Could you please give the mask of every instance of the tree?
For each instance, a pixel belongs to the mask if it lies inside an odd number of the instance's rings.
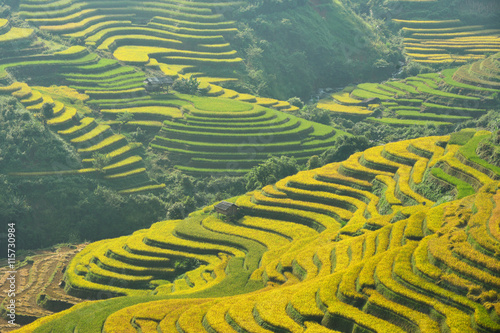
[[[261,164],[252,168],[245,176],[247,181],[246,188],[248,191],[261,188],[266,185],[274,183],[280,179],[297,173],[299,169],[297,162],[293,157],[282,156],[279,158],[273,156]]]
[[[307,169],[309,170],[317,168],[321,166],[321,162],[319,157],[318,155],[314,155],[308,160],[307,165]]]
[[[287,102],[290,104],[299,108],[301,108],[305,105],[299,97],[291,97],[293,98],[289,98]]]
[[[188,79],[183,78],[181,79],[175,80],[171,88],[179,92],[189,94],[195,94],[198,90],[200,83],[195,77],[191,77]]]
[[[44,103],[43,106],[42,104],[41,113],[44,119],[46,120],[52,118],[54,115],[54,108],[55,104],[53,103]]]
[[[322,153],[320,157],[322,166],[329,163],[342,161],[347,159],[351,155],[356,152],[363,151],[373,146],[365,136],[340,136],[336,141],[334,146],[323,153]]]
[[[119,121],[120,122],[119,127],[119,132],[121,132],[122,126],[131,121],[134,119],[134,115],[132,113],[125,111],[127,112],[121,113],[117,116],[117,121]]]
[[[125,124],[133,120],[134,119],[134,115],[131,113],[127,111],[126,112],[120,113],[117,117],[117,121],[122,122],[120,123]]]
[[[104,167],[105,167],[110,164],[111,158],[108,154],[106,154],[94,153],[92,157],[93,157],[93,161],[92,163],[94,168],[98,170],[99,172],[104,173],[105,173]]]
[[[186,214],[186,210],[185,205],[181,202],[177,202],[173,204],[172,204],[168,210],[167,214],[167,218],[172,220],[185,218]]]

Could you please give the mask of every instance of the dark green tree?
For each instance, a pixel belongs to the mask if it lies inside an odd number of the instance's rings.
[[[105,173],[104,168],[105,167],[110,164],[111,158],[108,154],[94,153],[92,157],[93,157],[92,166],[96,169],[100,171],[98,172]]]
[[[246,188],[248,191],[261,188],[266,185],[274,183],[280,179],[298,172],[299,171],[299,167],[295,158],[285,156],[277,157],[273,156],[260,165],[253,167],[245,177],[247,181]]]
[[[188,79],[182,78],[177,80],[173,82],[172,89],[173,89],[179,92],[187,94],[192,94],[192,95],[197,93],[200,83],[195,77],[191,77]]]
[[[52,118],[54,115],[54,108],[55,104],[53,103],[44,103],[43,106],[42,104],[41,113],[44,119],[46,120]]]
[[[322,153],[320,157],[321,163],[323,165],[334,162],[342,161],[347,159],[351,155],[356,152],[363,151],[373,146],[365,136],[340,136],[336,141],[334,146],[323,153]]]

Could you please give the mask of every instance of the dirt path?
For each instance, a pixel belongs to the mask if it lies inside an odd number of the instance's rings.
[[[74,246],[67,246],[58,248],[53,250],[44,250],[36,251],[34,255],[29,256],[26,264],[16,269],[16,323],[22,325],[27,324],[43,316],[49,315],[55,312],[63,310],[84,300],[67,295],[60,284],[61,283],[65,268],[73,256],[84,248],[87,243]],[[8,292],[10,283],[7,279],[10,275],[6,260],[0,261],[0,303],[9,301]],[[2,316],[0,319],[0,332],[9,332],[19,327],[11,327],[6,317]],[[42,308],[37,302],[37,298],[45,300],[45,304]],[[24,259],[19,257],[18,262]]]

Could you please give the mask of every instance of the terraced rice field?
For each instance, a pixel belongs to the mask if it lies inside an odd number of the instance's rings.
[[[290,112],[298,109],[287,102],[271,99],[259,98],[220,87],[215,84],[233,79],[227,78],[200,76],[199,72],[191,72],[183,77],[196,76],[201,83],[200,88],[209,98],[201,98],[173,93],[167,94],[148,94],[144,88],[145,71],[133,66],[122,65],[116,60],[101,57],[82,46],[74,46],[51,53],[2,59],[0,70],[5,78],[4,85],[0,90],[17,98],[34,113],[39,113],[44,104],[56,101],[54,117],[46,120],[47,126],[73,145],[82,158],[82,170],[55,171],[59,174],[86,173],[99,176],[125,194],[160,189],[165,185],[151,183],[141,156],[142,149],[139,143],[130,142],[120,132],[122,127],[135,130],[139,127],[151,134],[159,131],[151,146],[169,152],[180,169],[189,173],[206,175],[243,174],[273,153],[295,156],[303,163],[312,155],[321,153],[332,143],[336,135],[343,134],[330,128],[275,111],[280,110]],[[33,11],[33,15],[23,12],[33,22],[54,22],[60,19],[55,15],[35,11],[42,2],[22,7]],[[146,65],[146,71],[158,69],[165,71],[181,70],[185,67],[155,61]],[[93,154],[105,154],[111,158],[110,165],[99,171],[93,167]],[[232,31],[229,23],[220,22],[214,19],[208,26],[224,34]],[[34,70],[37,74],[37,84],[44,85],[34,90],[20,81],[32,76]],[[54,170],[43,170],[30,174],[19,172],[18,176],[38,176],[54,174]],[[117,119],[124,112],[132,113],[134,119],[124,124]],[[52,93],[48,87],[54,84],[62,87],[58,93]],[[91,109],[98,110],[104,119],[90,115]],[[74,11],[65,21],[79,19]],[[5,27],[3,32],[7,35],[10,28],[8,22],[3,22]],[[156,17],[149,23],[164,22],[169,21]],[[150,27],[142,32],[156,36]],[[108,32],[103,32],[99,38],[106,41]],[[56,8],[67,6],[69,2],[55,4]],[[73,95],[77,96],[79,103],[72,104]],[[52,8],[51,4],[43,2],[44,8]],[[205,8],[211,4],[198,4]]]
[[[500,52],[500,29],[498,22],[489,24],[479,20],[472,21],[467,23],[451,18],[444,20],[419,19],[421,13],[424,18],[436,1],[400,1],[403,5],[392,20],[394,24],[400,28],[404,38],[403,42],[407,56],[416,62],[427,65],[454,65],[463,64],[476,59],[484,59],[488,54]],[[491,2],[482,4],[485,10],[491,12],[499,11],[498,3]]]
[[[21,266],[16,268],[16,285],[17,289],[16,296],[17,305],[16,310],[16,322],[20,324],[27,324],[41,317],[50,315],[57,312],[68,308],[83,301],[81,299],[67,295],[60,284],[62,280],[66,266],[73,257],[77,253],[84,248],[86,244],[69,247],[63,247],[49,251],[40,251],[35,254],[23,260]],[[3,290],[9,290],[7,279],[10,275],[7,266],[0,268],[0,284]],[[2,317],[0,320],[0,329],[4,332],[9,332],[15,329]]]
[[[500,237],[499,218],[500,193],[497,168],[471,154],[480,142],[491,137],[490,131],[457,133],[452,136],[422,138],[389,144],[353,154],[349,159],[282,179],[275,184],[234,199],[242,214],[237,220],[229,221],[212,212],[213,205],[194,213],[184,220],[158,222],[149,229],[139,230],[132,235],[93,243],[80,252],[70,264],[65,275],[66,289],[70,294],[89,297],[97,294],[110,296],[130,295],[126,297],[78,306],[25,327],[17,332],[28,332],[37,327],[39,331],[98,330],[105,332],[241,332],[287,331],[292,332],[362,331],[393,332],[494,332],[500,330],[498,296],[500,291],[499,268]],[[437,182],[431,170],[442,170],[440,179],[453,189],[451,194],[457,196],[458,179],[473,190],[461,199],[435,202],[419,190],[421,184]],[[184,260],[197,263],[189,271],[174,263]]]
[[[190,99],[191,103],[183,106],[184,114],[182,118],[165,120],[160,131],[151,144],[153,148],[169,152],[173,159],[178,159],[177,168],[192,174],[244,174],[252,167],[264,161],[271,154],[294,156],[301,162],[305,162],[309,156],[322,152],[334,141],[335,137],[343,133],[326,126],[312,123],[278,111],[240,101],[208,98],[198,98],[183,96]]]
[[[19,8],[20,14],[25,20],[38,26],[42,30],[61,35],[66,38],[78,39],[87,45],[111,53],[118,60],[135,65],[158,64],[179,65],[176,74],[187,68],[192,72],[212,71],[216,67],[238,64],[242,61],[225,39],[237,33],[234,22],[225,20],[222,12],[236,9],[242,3],[235,1],[218,1],[191,2],[185,1],[147,2],[139,4],[110,1],[102,3],[91,1],[83,3],[79,1],[33,1],[27,0],[21,2]]]
[[[27,84],[16,82],[9,86],[0,88],[0,94],[10,94],[15,97],[32,112],[39,112],[45,103],[53,104],[54,115],[45,121],[48,126],[71,144],[81,156],[83,168],[76,170],[51,170],[36,172],[17,172],[10,175],[23,177],[64,174],[89,174],[101,178],[113,187],[126,193],[134,193],[149,190],[164,188],[165,184],[153,184],[147,175],[144,163],[139,153],[142,147],[141,143],[129,142],[124,135],[114,133],[110,126],[101,124],[91,117],[82,118],[74,107],[70,107],[58,101],[54,101],[50,95],[44,95],[40,91],[31,89]],[[109,163],[100,170],[94,167],[95,153],[109,156]]]
[[[223,88],[217,84],[237,80],[232,76],[232,69],[241,64],[242,60],[227,40],[238,32],[233,21],[225,20],[223,13],[237,9],[244,2],[238,1],[214,1],[192,2],[177,0],[162,2],[149,2],[138,4],[112,1],[104,2],[58,1],[54,0],[44,1],[24,0],[19,7],[19,14],[27,21],[38,26],[41,30],[60,35],[64,38],[75,40],[126,64],[139,66],[171,76],[187,78],[194,76],[201,82],[201,87],[207,95],[228,97],[258,103],[255,97]],[[145,77],[129,67],[119,67],[118,62],[108,59],[101,59],[97,63],[81,66],[63,74],[64,78],[68,85],[89,95],[98,105],[100,100],[107,102],[116,101],[125,97],[138,99],[147,97],[141,83]],[[275,101],[271,107],[284,111],[297,111],[296,107],[286,102]]]
[[[500,52],[487,58],[456,68],[442,70],[440,73],[424,74],[396,81],[387,81],[381,84],[375,83],[366,83],[360,84],[353,89],[333,94],[330,99],[321,100],[316,106],[341,116],[356,119],[366,119],[373,122],[397,126],[427,125],[432,124],[436,126],[452,126],[456,123],[479,117],[495,106],[494,95],[500,93],[499,75],[500,71]],[[382,117],[371,117],[373,110],[382,107]],[[362,103],[366,99],[377,99],[378,103],[366,106]]]

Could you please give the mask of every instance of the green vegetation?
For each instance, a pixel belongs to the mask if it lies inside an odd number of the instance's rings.
[[[239,216],[229,218],[213,212],[213,205],[180,219],[159,222],[128,236],[100,241],[89,245],[72,260],[65,274],[66,290],[72,294],[111,296],[118,294],[130,295],[75,307],[57,316],[33,323],[23,330],[94,330],[101,327],[112,331],[126,327],[134,317],[154,322],[150,326],[171,329],[201,315],[212,325],[229,325],[235,321],[250,331],[264,328],[270,324],[295,326],[295,317],[304,318],[320,327],[324,317],[336,316],[355,325],[403,332],[409,326],[438,328],[441,321],[454,328],[473,331],[475,325],[494,331],[500,328],[486,310],[490,297],[471,299],[458,292],[473,282],[478,293],[488,293],[491,285],[497,285],[498,261],[491,250],[497,249],[500,230],[494,225],[500,211],[494,204],[498,199],[498,182],[458,161],[456,145],[448,145],[449,136],[435,136],[391,143],[366,149],[344,160],[286,177],[273,184],[229,200],[239,206]],[[457,189],[457,200],[436,202],[414,190],[416,184],[426,182],[429,173]],[[297,171],[293,160],[275,158],[252,170],[250,180],[265,185],[266,176]],[[448,317],[434,318],[414,309],[413,303],[427,307],[440,306]],[[368,174],[375,174],[384,185],[376,191],[366,179]],[[352,305],[353,300],[367,303],[370,310],[384,308],[383,312],[362,310]],[[344,150],[356,142],[367,142],[362,138],[344,138]],[[402,315],[405,321],[393,323],[387,313]],[[478,177],[483,185],[476,191],[474,181],[466,175]],[[388,208],[384,215],[379,212],[382,195]],[[275,286],[256,293],[248,293],[264,286],[267,281]],[[281,304],[292,304],[294,312],[285,311]],[[486,132],[478,132],[463,147]],[[473,320],[465,309],[478,312]],[[430,161],[439,162],[439,167],[429,166]],[[437,199],[441,184],[432,194]],[[181,207],[172,207],[173,217]],[[99,316],[88,316],[98,308]],[[449,237],[454,239],[453,247],[449,247]],[[182,205],[193,204],[187,198]],[[481,246],[475,248],[469,240]],[[201,320],[198,329],[204,330]]]
[[[431,171],[432,175],[449,183],[456,187],[457,193],[456,199],[460,199],[470,195],[474,194],[475,192],[474,188],[469,184],[444,172],[441,168],[432,168]]]
[[[15,309],[24,322],[56,311],[68,309],[20,328],[19,332],[171,332],[349,331],[398,332],[499,332],[498,310],[500,234],[499,221],[500,140],[499,135],[500,48],[495,0],[405,1],[317,0],[201,1],[171,0],[159,2],[52,0],[6,1],[0,12],[0,64],[0,220],[15,222],[18,251],[51,246],[59,242],[79,243],[70,254],[47,251],[23,262],[19,300],[33,299]],[[173,79],[173,87],[154,87],[167,76]],[[1,299],[0,314],[8,312]],[[83,298],[97,301],[79,304]]]

